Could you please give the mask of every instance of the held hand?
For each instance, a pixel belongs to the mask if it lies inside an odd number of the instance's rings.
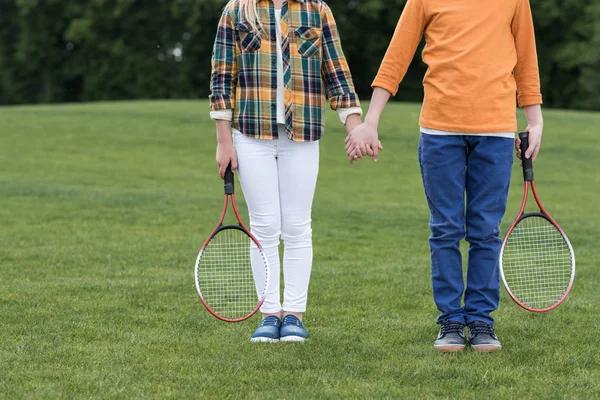
[[[362,124],[362,120],[358,114],[352,114],[347,117],[345,125],[346,130],[348,135],[350,135],[352,131],[353,131],[359,126]],[[358,156],[356,156],[350,161],[352,164],[354,160],[358,159]]]
[[[224,179],[225,172],[228,165],[231,164],[232,171],[236,172],[238,165],[236,152],[233,145],[230,141],[229,143],[218,143],[216,153],[216,159],[219,169],[219,173],[222,179]]]
[[[384,149],[378,139],[377,126],[368,122],[365,122],[352,131],[347,137],[345,141],[346,145],[346,152],[351,164],[356,160],[367,155],[372,157],[373,161],[377,163],[379,151]]]
[[[528,148],[524,156],[529,159],[530,157],[534,161],[539,153],[541,145],[541,141],[543,130],[543,125],[537,125],[535,126],[529,125],[526,130],[529,134],[528,138],[529,144]],[[517,156],[520,160],[522,158],[521,149],[520,150],[521,140],[517,137],[515,141],[515,145]]]

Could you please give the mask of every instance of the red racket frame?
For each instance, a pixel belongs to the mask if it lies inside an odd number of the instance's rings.
[[[228,165],[225,175],[225,192],[223,209],[219,220],[211,235],[206,239],[196,260],[196,269],[203,253],[207,246],[217,233],[224,229],[239,229],[246,233],[259,249],[263,252],[262,247],[256,238],[248,229],[243,222],[239,214],[235,199],[233,181],[233,173]],[[260,309],[266,297],[262,297],[252,312],[243,317],[235,319],[228,318],[221,316],[210,307],[202,296],[198,280],[198,275],[196,270],[195,277],[197,292],[202,303],[205,307],[212,315],[220,320],[233,323],[245,321],[253,316]],[[235,216],[239,225],[231,225],[223,226],[223,222],[228,209],[230,199]],[[267,288],[269,280],[267,278]]]
[[[575,265],[574,254],[571,244],[566,235],[562,229],[549,214],[545,209],[542,204],[537,193],[533,177],[533,169],[531,159],[527,163],[526,159],[523,163],[524,175],[524,191],[523,198],[520,210],[515,220],[512,224],[504,238],[501,250],[500,264],[501,273],[505,288],[510,297],[521,307],[529,311],[541,313],[550,311],[558,307],[566,298],[570,292],[574,281],[574,273],[572,273],[570,282],[565,292],[559,301],[550,307],[542,309],[535,309],[524,304],[514,296],[506,282],[502,266],[502,257],[504,249],[510,235],[518,223],[523,219],[530,215],[535,215],[536,213],[524,213],[528,199],[529,186],[542,215],[561,233],[571,252],[573,259],[573,265]],[[522,158],[525,154],[525,151],[528,147],[528,132],[521,132],[519,136],[521,140]]]

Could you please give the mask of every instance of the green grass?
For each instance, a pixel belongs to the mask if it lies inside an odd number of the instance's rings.
[[[600,398],[599,328],[600,275],[597,239],[600,233],[600,218],[597,212],[600,178],[600,114],[545,111],[546,128],[541,156],[536,163],[536,181],[542,200],[571,238],[578,260],[577,278],[570,298],[555,311],[541,315],[524,312],[503,293],[501,308],[494,314],[504,349],[497,354],[477,354],[469,350],[457,355],[436,353],[432,345],[437,329],[429,276],[427,211],[416,156],[419,105],[389,105],[379,133],[385,148],[377,165],[367,160],[350,167],[343,151],[344,132],[332,111],[328,115],[328,130],[321,144],[321,165],[313,217],[315,259],[305,322],[312,338],[305,344],[254,345],[247,341],[258,319],[238,324],[221,323],[206,312],[196,296],[192,268],[200,246],[215,224],[222,205],[222,187],[214,163],[215,137],[206,102],[138,102],[77,105],[0,108],[0,398],[280,398],[295,399],[318,398]],[[521,197],[520,169],[516,163],[505,228],[516,213]]]

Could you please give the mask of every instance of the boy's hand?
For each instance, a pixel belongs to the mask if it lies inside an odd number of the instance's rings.
[[[541,141],[543,130],[543,120],[541,107],[538,103],[537,105],[524,106],[524,111],[528,122],[528,126],[526,130],[529,134],[529,146],[525,153],[525,157],[534,161],[539,153],[540,149]],[[516,138],[515,144],[517,156],[521,160],[522,156],[520,148],[521,142],[519,138]]]
[[[543,130],[543,126],[529,126],[526,130],[529,134],[528,138],[529,144],[528,148],[524,156],[528,159],[530,158],[534,161],[539,153],[541,145],[541,141]],[[517,157],[522,160],[521,144],[521,140],[517,137],[515,141],[515,146]]]

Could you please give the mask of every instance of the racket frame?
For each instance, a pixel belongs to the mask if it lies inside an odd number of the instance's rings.
[[[267,266],[266,275],[265,289],[255,308],[248,314],[240,318],[227,318],[220,315],[212,309],[203,297],[198,278],[198,269],[201,258],[206,248],[212,239],[220,232],[227,229],[236,229],[245,233],[254,243],[263,255],[263,259],[266,261],[262,247],[254,235],[247,228],[240,217],[235,199],[234,188],[234,179],[230,164],[227,168],[224,179],[224,192],[225,190],[223,209],[218,223],[204,243],[196,259],[195,272],[195,283],[198,295],[202,303],[205,307],[212,315],[220,320],[233,323],[245,321],[257,313],[264,302],[266,293],[270,282],[270,274]],[[228,209],[229,200],[231,200],[232,207],[236,218],[239,225],[222,225]]]
[[[525,159],[525,152],[528,147],[528,132],[523,132],[518,134],[521,140],[521,144],[524,181],[524,191],[522,203],[517,217],[508,230],[503,241],[499,257],[500,271],[504,286],[510,297],[521,307],[529,311],[538,313],[551,311],[559,306],[566,298],[570,292],[573,285],[575,273],[575,255],[571,244],[568,238],[562,229],[544,208],[537,193],[534,181],[533,172],[533,163],[531,159]],[[520,221],[529,217],[543,217],[553,225],[558,230],[569,249],[572,262],[572,270],[569,284],[562,297],[556,303],[549,307],[539,309],[528,306],[524,304],[512,293],[505,277],[502,261],[505,247],[509,237],[512,232]],[[529,191],[529,186],[539,209],[539,212],[534,212],[524,213],[528,199]]]

